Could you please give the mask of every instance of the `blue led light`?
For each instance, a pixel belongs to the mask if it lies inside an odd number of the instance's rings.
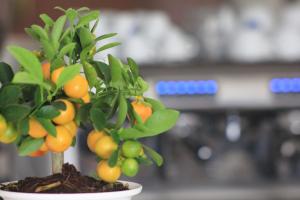
[[[216,81],[214,80],[180,80],[176,81],[161,81],[157,82],[156,87],[156,91],[159,95],[163,96],[164,95],[170,96],[183,95],[213,95],[217,93],[218,89],[218,85]]]
[[[300,93],[300,78],[296,77],[292,78],[275,78],[271,80],[269,86],[272,93],[279,94],[296,93]]]

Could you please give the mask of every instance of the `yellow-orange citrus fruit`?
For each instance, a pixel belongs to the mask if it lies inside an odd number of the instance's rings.
[[[7,122],[5,118],[3,117],[5,116],[0,115],[0,137],[3,133],[4,135],[4,133],[7,129]]]
[[[70,132],[63,126],[56,126],[56,133],[57,131],[56,137],[53,136],[49,134],[46,138],[46,144],[48,148],[51,152],[60,153],[65,151],[71,146],[73,139],[73,138]]]
[[[0,142],[4,143],[5,144],[9,144],[13,142],[17,139],[18,135],[19,135],[15,128],[14,128],[12,124],[9,123],[7,126],[7,127],[6,131],[2,134],[1,134],[0,138]]]
[[[81,98],[88,94],[88,83],[86,79],[82,76],[80,75],[76,75],[73,79],[67,82],[64,86],[64,91],[66,94],[68,96],[72,98]]]
[[[54,122],[57,124],[62,125],[64,125],[73,121],[75,117],[75,109],[73,104],[69,101],[64,99],[61,99],[57,101],[59,101],[63,102],[65,104],[66,108],[65,110],[60,110],[60,115],[54,118],[53,121]]]
[[[113,183],[117,181],[120,178],[121,174],[121,168],[119,166],[111,167],[109,166],[108,162],[103,160],[104,161],[100,161],[97,166],[97,174],[100,179],[104,181],[109,183]]]
[[[66,129],[67,127],[67,130],[71,133],[72,137],[75,137],[77,133],[77,128],[78,130],[77,124],[73,121],[72,121],[68,123],[63,125]]]
[[[112,137],[110,136],[104,136],[98,140],[95,145],[94,151],[97,155],[103,159],[106,159],[110,158],[110,157],[115,150],[117,150],[118,146],[114,141]]]
[[[88,103],[90,103],[90,95],[88,93],[80,99],[84,100],[82,101],[87,104]]]
[[[152,114],[152,109],[151,107],[147,105],[142,102],[136,101],[134,101],[131,103],[135,112],[141,117],[142,121],[143,122],[147,121],[147,120]]]
[[[42,66],[42,70],[44,78],[44,79],[49,80],[50,80],[51,75],[50,70],[51,65],[50,64],[49,62],[45,62],[47,63],[43,63]]]
[[[97,141],[106,135],[104,131],[100,131],[95,130],[91,131],[88,135],[87,140],[88,148],[93,152],[94,152],[96,143],[97,143]]]
[[[53,83],[56,83],[60,75],[64,69],[64,67],[61,67],[56,69],[52,72],[51,77],[51,79]]]
[[[38,138],[42,138],[46,136],[47,136],[48,133],[40,123],[36,119],[32,118],[29,121],[29,130],[28,134],[32,137],[38,139]]]

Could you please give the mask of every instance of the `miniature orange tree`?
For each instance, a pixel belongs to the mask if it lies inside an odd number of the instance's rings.
[[[14,73],[11,67],[6,63],[0,62],[0,79],[1,83],[0,96],[0,142],[8,144],[13,143],[17,145],[19,155],[35,157],[45,155],[48,151],[52,153],[52,165],[53,173],[61,172],[63,161],[63,152],[76,143],[76,135],[78,126],[83,127],[93,126],[93,130],[88,134],[87,143],[89,149],[97,155],[99,162],[97,169],[98,177],[107,182],[115,182],[122,173],[127,176],[135,176],[138,171],[139,164],[148,164],[154,162],[159,166],[163,164],[163,159],[157,152],[138,141],[140,138],[152,137],[165,132],[174,126],[179,116],[179,112],[166,108],[161,102],[143,96],[148,89],[148,85],[139,74],[139,68],[133,59],[128,58],[126,65],[119,59],[111,55],[108,56],[108,63],[94,60],[94,55],[112,47],[119,45],[119,43],[109,43],[97,49],[95,44],[116,35],[115,33],[96,36],[94,32],[99,20],[99,11],[91,11],[87,8],[81,8],[77,10],[70,8],[66,10],[57,8],[65,13],[55,21],[46,14],[39,15],[44,23],[44,27],[33,25],[25,30],[31,37],[39,42],[40,50],[31,51],[17,46],[9,46],[8,50],[20,65],[20,69]]]

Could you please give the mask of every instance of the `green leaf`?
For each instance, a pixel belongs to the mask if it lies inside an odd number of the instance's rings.
[[[128,64],[130,67],[130,69],[133,75],[135,80],[139,77],[139,70],[138,66],[135,61],[131,58],[127,58]]]
[[[71,23],[74,23],[75,20],[78,15],[77,11],[71,8],[69,8],[66,12],[67,17]]]
[[[84,62],[83,65],[84,72],[88,81],[90,88],[91,88],[97,85],[98,81],[97,77],[97,73],[94,67],[90,64],[86,62]]]
[[[30,75],[35,76],[35,80],[36,79],[40,81],[43,81],[43,76],[42,71],[41,64],[38,59],[33,53],[26,49],[20,47],[14,46],[10,46],[9,45],[8,50],[15,58],[25,69]]]
[[[12,104],[17,104],[22,95],[22,91],[21,88],[15,85],[8,85],[2,88],[1,87],[0,94],[0,107],[3,107]]]
[[[94,126],[94,128],[100,131],[104,129],[106,125],[106,119],[105,115],[106,116],[104,112],[99,108],[92,108],[90,111],[90,118]]]
[[[12,79],[14,75],[12,68],[7,63],[1,62],[0,63],[0,83],[5,84],[9,84]]]
[[[110,33],[108,34],[102,35],[96,38],[95,40],[96,42],[106,39],[113,37],[117,35],[117,33]]]
[[[144,165],[149,166],[153,164],[153,162],[145,156],[142,157],[141,155],[140,157],[136,158],[139,164],[143,164]]]
[[[149,85],[142,77],[138,77],[137,80],[136,80],[141,89],[142,94],[143,93],[145,92],[149,89]]]
[[[53,105],[56,109],[60,110],[64,110],[63,111],[67,109],[66,104],[64,102],[60,101],[54,101],[56,102],[52,102],[52,107]]]
[[[159,110],[164,110],[165,108],[165,106],[158,100],[157,100],[150,98],[145,98],[145,102],[149,103],[152,107],[152,111],[155,112]]]
[[[117,119],[116,128],[120,128],[122,126],[126,119],[128,109],[127,104],[126,98],[121,94],[119,96],[119,104],[118,115]]]
[[[145,122],[145,126],[155,133],[161,133],[166,131],[172,128],[176,123],[179,117],[179,112],[174,110],[168,109],[164,109],[166,110],[159,110],[153,113],[151,117]]]
[[[51,73],[56,69],[61,68],[59,67],[65,66],[65,63],[63,59],[59,57],[59,58],[54,59],[51,64],[51,68],[50,69]]]
[[[96,53],[98,53],[111,48],[121,45],[121,43],[119,42],[114,42],[104,45],[97,50]]]
[[[59,40],[61,35],[63,31],[64,26],[66,21],[66,16],[64,15],[60,17],[55,21],[55,22],[53,26],[53,28],[51,34],[51,38],[53,43],[54,49],[58,49],[59,47]]]
[[[57,88],[61,88],[63,86],[69,81],[73,79],[76,75],[80,74],[80,71],[82,66],[79,64],[74,64],[76,65],[71,65],[67,67],[65,67],[58,79],[56,84]]]
[[[7,121],[17,122],[23,119],[27,116],[28,116],[31,111],[31,108],[25,105],[15,104],[11,104],[13,105],[9,105],[3,108],[2,113],[5,117]]]
[[[148,132],[142,132],[142,131],[135,128],[125,128],[127,129],[122,129],[120,132],[120,137],[125,140],[128,139],[136,139],[140,138],[147,137],[146,134]]]
[[[49,26],[49,27],[53,26],[54,22],[53,19],[46,14],[41,14],[40,16],[41,20],[45,23],[44,24]]]
[[[36,79],[36,77],[26,72],[17,72],[14,77],[12,81],[13,83],[24,84],[28,84],[41,85],[45,86],[42,81]]]
[[[161,155],[159,154],[151,148],[145,145],[143,145],[143,147],[147,155],[149,155],[156,164],[156,165],[160,167],[161,166],[162,166],[164,161]]]
[[[68,44],[61,49],[59,55],[59,57],[62,57],[69,53],[70,53],[75,49],[76,45],[76,43],[70,43]]]
[[[100,19],[98,18],[94,24],[91,30],[92,33],[94,33],[99,23]]]
[[[91,104],[85,104],[81,106],[78,112],[79,117],[80,121],[85,123],[88,122],[89,116],[90,114]]]
[[[36,118],[36,120],[40,122],[40,123],[45,129],[48,133],[54,137],[56,137],[56,133],[57,134],[55,125],[53,124],[51,120],[42,118]]]
[[[44,52],[46,57],[48,60],[52,60],[54,57],[56,53],[56,52],[53,46],[48,40],[43,39],[40,41]]]
[[[120,60],[116,58],[111,55],[108,56],[109,60],[109,64],[111,69],[111,86],[117,88],[121,88],[123,86],[122,81],[123,83],[122,74],[122,69],[123,65],[121,61]]]
[[[137,124],[143,124],[143,121],[140,115],[136,113],[134,109],[132,111],[135,121],[136,119]]]
[[[159,110],[153,113],[153,115],[144,123],[146,124],[137,124],[132,128],[123,129],[120,133],[120,137],[123,139],[135,139],[148,137],[152,137],[163,133],[167,131],[173,127],[176,123],[178,119],[179,115],[179,112],[174,110],[169,109],[165,109],[163,110]]]
[[[60,40],[60,42],[64,40],[66,36],[68,36],[71,31],[71,27],[68,27],[64,32],[61,37]]]
[[[109,134],[113,139],[116,144],[119,144],[121,140],[120,141],[120,137],[118,131],[114,130],[113,130],[109,132]]]
[[[110,167],[115,167],[117,165],[120,152],[119,149],[115,151],[114,151],[110,158],[109,157],[108,163]]]
[[[27,136],[29,131],[29,118],[25,118],[21,120],[19,126],[20,133],[25,136]]]
[[[19,155],[22,156],[26,156],[40,149],[40,148],[43,144],[44,143],[44,139],[42,138],[38,139],[30,138],[32,137],[27,137],[21,144],[18,149]]]
[[[39,40],[39,36],[30,28],[26,28],[24,29],[27,34],[28,35],[34,39],[37,40]]]
[[[49,39],[48,36],[47,32],[41,27],[37,25],[32,25],[31,28],[35,33],[35,34],[39,36],[40,40],[43,39],[43,40],[47,40]]]
[[[90,31],[90,30],[84,27],[83,27],[79,29],[79,37],[81,45],[83,49],[87,47],[93,43],[94,41],[93,35]]]
[[[98,61],[93,61],[91,64],[93,65],[97,73],[98,77],[99,77],[104,80],[104,81],[107,85],[111,80],[111,74],[109,65],[106,64],[106,63]]]
[[[52,105],[48,105],[41,107],[36,113],[35,115],[39,118],[52,119],[60,115],[60,111],[55,107]]]
[[[84,16],[80,18],[78,23],[77,26],[78,28],[90,23],[91,21],[96,20],[99,16],[100,12],[99,14],[99,11],[92,11],[90,12]]]
[[[34,101],[35,105],[39,105],[38,106],[42,104],[44,100],[44,95],[42,94],[43,90],[41,87],[36,87],[35,91],[34,92]]]

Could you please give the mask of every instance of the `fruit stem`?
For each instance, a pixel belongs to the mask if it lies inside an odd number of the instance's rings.
[[[53,174],[62,173],[62,169],[64,162],[64,153],[51,153],[52,161],[52,172]]]

